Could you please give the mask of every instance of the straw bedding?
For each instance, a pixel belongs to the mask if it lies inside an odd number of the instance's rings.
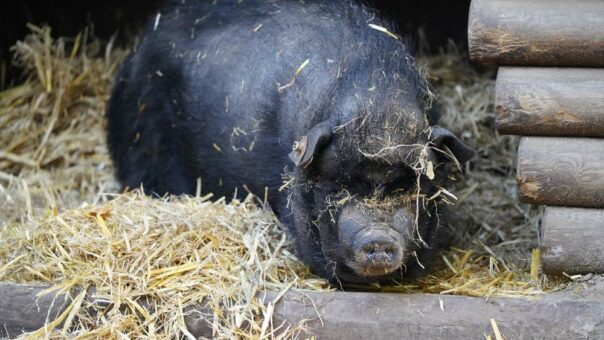
[[[287,328],[271,324],[272,306],[254,299],[254,294],[262,290],[285,291],[290,289],[333,290],[326,282],[312,275],[305,266],[292,255],[291,245],[274,216],[252,197],[243,202],[199,197],[152,199],[138,193],[118,194],[104,140],[104,109],[117,68],[127,52],[91,38],[86,31],[72,39],[52,39],[49,29],[31,26],[32,34],[14,47],[15,63],[22,68],[28,79],[20,85],[0,93],[0,192],[0,280],[24,283],[43,283],[52,287],[48,292],[69,292],[73,288],[96,287],[98,296],[126,309],[116,308],[104,314],[88,315],[81,296],[75,297],[69,313],[30,336],[126,337],[187,336],[182,314],[188,305],[204,300],[209,301],[214,317],[213,329],[217,338],[260,338],[270,336],[293,337],[303,335],[304,324]],[[538,272],[538,256],[530,256],[537,242],[540,211],[517,203],[515,189],[514,168],[515,138],[499,136],[493,129],[493,71],[472,69],[455,47],[445,53],[420,58],[419,63],[426,71],[443,108],[442,125],[452,129],[480,153],[449,190],[459,198],[446,226],[456,237],[456,247],[444,254],[440,265],[420,280],[387,287],[365,286],[360,289],[382,291],[444,293],[478,296],[534,296],[559,287],[560,282],[550,281]],[[140,300],[144,297],[153,300],[156,307],[153,313],[141,312]]]

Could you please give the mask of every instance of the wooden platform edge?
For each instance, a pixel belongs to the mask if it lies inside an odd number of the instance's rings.
[[[419,338],[480,338],[493,334],[493,322],[505,337],[517,339],[552,338],[604,338],[604,300],[600,294],[593,298],[550,295],[533,299],[505,298],[480,298],[444,295],[329,292],[325,293],[292,291],[287,293],[276,302],[273,317],[273,325],[293,324],[305,319],[310,333],[318,338],[345,339],[377,338],[382,339]],[[16,337],[24,331],[32,331],[42,327],[47,319],[51,320],[68,306],[71,298],[62,295],[55,298],[53,294],[36,297],[45,287],[37,287],[12,284],[0,284],[0,336]],[[201,315],[209,315],[207,309],[202,306],[186,311],[185,323],[190,333],[196,337],[212,338],[211,328]],[[267,303],[276,300],[278,293],[260,293],[259,297]],[[89,293],[88,299],[94,299]]]

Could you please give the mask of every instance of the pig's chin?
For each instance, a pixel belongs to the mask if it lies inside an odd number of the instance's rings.
[[[368,284],[388,281],[395,278],[399,278],[403,276],[404,271],[404,267],[402,266],[386,273],[383,271],[377,272],[373,270],[371,274],[367,272],[363,272],[359,270],[355,269],[350,266],[342,263],[339,267],[336,275],[337,279],[336,281],[341,283],[358,284]]]
[[[355,261],[348,261],[347,265],[352,271],[361,277],[365,277],[369,279],[377,278],[387,276],[402,269],[402,261],[398,261],[394,263],[381,265],[374,265],[360,264]]]

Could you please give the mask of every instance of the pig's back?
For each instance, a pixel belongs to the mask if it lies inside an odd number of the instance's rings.
[[[319,120],[332,103],[331,99],[341,87],[341,74],[363,54],[358,48],[372,50],[372,46],[363,46],[363,33],[372,14],[349,1],[308,1],[304,4],[292,1],[219,1],[215,2],[187,0],[184,4],[168,8],[150,20],[141,43],[121,71],[108,108],[108,139],[110,150],[116,164],[118,178],[125,186],[136,187],[142,183],[146,190],[159,193],[194,193],[198,177],[202,179],[204,192],[213,192],[218,195],[230,195],[237,186],[241,192],[243,183],[255,193],[262,195],[266,186],[274,197],[281,182],[281,173],[289,163],[287,157],[293,141]]]

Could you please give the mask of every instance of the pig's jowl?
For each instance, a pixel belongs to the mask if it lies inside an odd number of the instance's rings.
[[[203,191],[230,198],[237,187],[239,194],[245,193],[243,186],[262,197],[267,189],[269,203],[296,241],[298,255],[317,273],[333,281],[352,282],[372,282],[401,277],[420,262],[422,251],[431,246],[443,195],[438,195],[445,176],[445,163],[455,158],[463,163],[474,154],[445,128],[432,125],[426,115],[430,100],[424,81],[415,67],[413,59],[393,28],[374,11],[355,1],[201,1],[185,0],[166,8],[150,21],[137,47],[121,69],[107,110],[109,148],[117,169],[117,177],[125,187],[136,188],[142,185],[147,193],[195,194],[197,179],[201,178]]]

